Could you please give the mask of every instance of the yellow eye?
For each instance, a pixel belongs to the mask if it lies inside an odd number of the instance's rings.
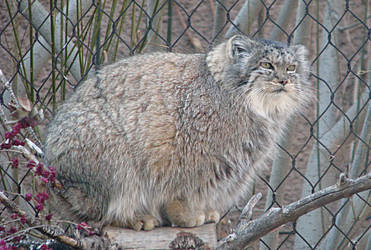
[[[296,69],[296,65],[290,65],[287,67],[287,71],[292,71],[293,73]]]
[[[268,62],[261,62],[260,65],[262,68],[267,69],[274,69],[272,64]]]

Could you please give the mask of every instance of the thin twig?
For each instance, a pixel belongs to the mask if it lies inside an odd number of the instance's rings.
[[[216,13],[216,9],[215,5],[214,0],[209,0],[210,7],[213,17],[214,20],[215,18]]]
[[[17,99],[11,86],[11,84],[6,78],[3,73],[1,69],[0,70],[0,81],[3,82],[6,89],[9,93],[12,101],[14,101],[15,105],[14,104],[15,108],[19,108],[19,104],[18,99]]]
[[[262,197],[262,194],[260,193],[256,193],[258,194],[253,195],[250,199],[246,205],[243,209],[240,215],[239,220],[250,220],[252,216],[252,211],[253,209]]]
[[[15,202],[8,199],[8,197],[2,192],[0,192],[0,201],[11,213],[15,213],[22,217],[24,216],[27,225],[33,228],[38,231],[42,234],[48,237],[58,241],[66,245],[79,249],[107,249],[114,250],[118,249],[117,244],[111,244],[109,240],[105,237],[101,237],[96,235],[87,237],[81,239],[75,239],[63,234],[55,235],[58,233],[53,230],[51,226],[42,224],[37,218],[32,216],[21,210]]]
[[[54,235],[49,232],[53,230],[46,230],[47,226],[44,225],[37,220],[33,217],[29,215],[19,208],[16,203],[8,199],[8,197],[2,192],[0,192],[0,201],[9,211],[13,213],[17,213],[20,217],[25,216],[27,226],[28,225],[34,228],[41,233],[49,237],[59,241],[65,244],[73,247],[82,248],[82,244],[81,241],[72,238],[65,235]]]
[[[361,22],[357,22],[346,26],[340,27],[337,28],[341,31],[345,31],[345,30],[354,28],[362,24]],[[368,15],[366,19],[367,19],[371,18],[371,15]]]

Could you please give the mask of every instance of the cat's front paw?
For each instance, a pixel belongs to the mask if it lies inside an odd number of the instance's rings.
[[[168,218],[173,226],[186,227],[194,227],[202,225],[205,223],[206,216],[204,212],[202,210],[196,209],[190,209],[186,202],[178,200],[175,200],[167,204],[166,210]]]
[[[208,223],[218,223],[220,219],[220,215],[218,211],[214,209],[207,209],[205,212],[205,217],[206,215],[205,222]]]
[[[141,215],[143,216],[139,216],[129,221],[128,226],[133,229],[137,231],[143,230],[148,231],[153,230],[155,227],[160,225],[159,221],[153,216],[151,215]]]

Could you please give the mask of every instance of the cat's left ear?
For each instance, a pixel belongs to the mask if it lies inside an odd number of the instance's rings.
[[[257,45],[256,41],[255,41],[251,39],[246,36],[240,35],[236,35],[232,37],[227,41],[227,53],[230,59],[238,59],[242,57],[251,56],[252,51],[253,47]]]
[[[307,57],[308,53],[308,51],[305,46],[301,45],[292,45],[294,46],[290,46],[290,48],[293,52],[299,61],[305,61]]]

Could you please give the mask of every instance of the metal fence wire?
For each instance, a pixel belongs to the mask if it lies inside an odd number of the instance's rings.
[[[312,69],[311,81],[317,90],[317,100],[310,109],[293,120],[285,137],[280,141],[277,155],[270,169],[264,172],[252,187],[252,192],[263,192],[266,201],[257,206],[261,212],[290,203],[335,183],[340,173],[356,178],[370,171],[370,81],[371,77],[370,24],[370,4],[368,0],[245,0],[200,0],[196,1],[174,0],[50,0],[1,0],[0,5],[0,67],[11,84],[17,97],[27,96],[34,106],[44,110],[45,119],[30,133],[42,138],[45,126],[61,102],[66,99],[77,85],[101,66],[134,54],[167,51],[182,53],[207,52],[211,46],[234,34],[240,32],[255,38],[262,38],[308,46]],[[262,238],[259,243],[261,249],[371,249],[371,234],[370,225],[371,197],[369,190],[314,211]],[[11,193],[26,194],[35,185],[27,179],[33,174],[25,168],[15,168],[13,156],[3,148],[0,154],[1,189]],[[236,218],[237,211],[227,215],[219,225],[219,237],[225,236]],[[2,105],[11,109],[6,89],[4,85],[1,97]],[[3,207],[0,211],[1,227],[5,227],[9,215]],[[2,142],[6,142],[5,126],[2,118]],[[21,200],[21,196],[14,196],[14,200]],[[19,136],[24,138],[30,136],[26,133]]]

